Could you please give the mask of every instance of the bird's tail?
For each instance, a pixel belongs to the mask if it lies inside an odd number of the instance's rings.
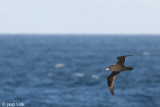
[[[133,67],[126,67],[125,69],[128,71],[133,70]]]

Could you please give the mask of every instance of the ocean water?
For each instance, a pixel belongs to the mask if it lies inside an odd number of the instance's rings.
[[[2,34],[0,37],[0,106],[5,107],[9,104],[22,104],[18,106],[33,107],[160,107],[160,36],[95,36],[91,36],[84,35],[80,36],[64,36],[60,35],[54,36],[46,36],[18,35],[20,36],[13,35],[7,36]],[[111,71],[104,71],[109,66],[115,64],[117,60],[115,57],[129,54],[134,55],[126,58],[126,66],[130,66],[134,67],[134,71],[128,71],[120,73],[115,81],[114,97],[109,91],[107,83],[107,76],[110,75]]]

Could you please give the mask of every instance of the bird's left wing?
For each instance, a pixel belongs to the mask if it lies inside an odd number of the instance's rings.
[[[108,86],[112,94],[113,96],[114,94],[114,81],[116,77],[117,77],[120,72],[117,72],[113,71],[107,78],[108,82]]]

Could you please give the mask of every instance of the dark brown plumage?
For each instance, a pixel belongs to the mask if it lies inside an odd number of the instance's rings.
[[[117,77],[120,72],[124,71],[133,70],[133,68],[131,67],[126,67],[124,66],[125,58],[129,56],[133,56],[132,55],[128,55],[126,56],[121,56],[117,57],[117,63],[114,65],[109,66],[106,70],[112,70],[113,71],[107,78],[108,82],[108,86],[112,94],[113,96],[114,94],[114,81],[116,77]]]

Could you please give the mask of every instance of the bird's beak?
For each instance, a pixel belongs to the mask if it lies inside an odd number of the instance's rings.
[[[105,69],[108,70],[109,70],[109,68]]]

